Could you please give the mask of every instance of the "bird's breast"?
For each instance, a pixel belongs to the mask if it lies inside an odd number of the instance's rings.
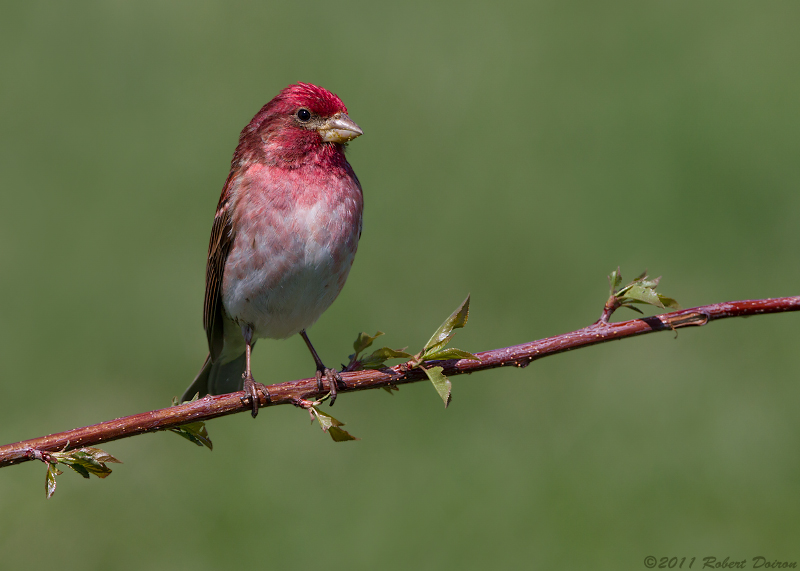
[[[257,338],[286,338],[312,325],[330,305],[341,291],[353,262],[360,232],[363,203],[360,185],[350,169],[328,169],[312,168],[291,170],[255,165],[238,180],[233,191],[233,243],[225,265],[222,287],[222,302],[227,314],[238,323],[251,325]]]

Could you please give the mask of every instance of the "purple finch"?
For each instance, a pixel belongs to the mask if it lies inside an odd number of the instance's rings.
[[[340,375],[324,366],[305,332],[335,300],[344,285],[354,259],[362,226],[363,197],[360,183],[344,155],[346,143],[363,133],[348,116],[346,108],[338,96],[318,86],[300,83],[288,86],[260,110],[241,133],[215,215],[208,252],[204,309],[204,323],[210,353],[198,375],[182,397],[187,401],[195,395],[222,394],[245,390],[254,418],[258,411],[260,391],[269,399],[266,388],[253,380],[250,364],[251,351],[258,338],[285,339],[299,332],[315,359],[317,380],[322,388],[324,376],[334,399]]]

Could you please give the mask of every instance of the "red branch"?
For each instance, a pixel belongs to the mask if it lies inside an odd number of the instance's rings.
[[[456,360],[435,362],[444,368],[444,374],[450,376],[507,366],[524,367],[537,359],[578,348],[618,339],[689,326],[701,326],[718,319],[800,310],[800,296],[780,298],[726,302],[677,311],[655,316],[608,324],[599,321],[591,326],[572,332],[515,346],[476,353],[482,361]],[[191,403],[134,415],[60,433],[7,445],[0,447],[0,468],[34,459],[44,453],[90,446],[136,435],[170,428],[191,422],[204,421],[218,417],[241,412],[250,412],[250,406],[242,403],[243,392],[217,396],[209,396]],[[383,387],[428,380],[420,369],[410,369],[406,363],[389,368],[342,373],[344,387],[339,389],[339,393]],[[296,403],[300,399],[312,399],[321,395],[315,378],[307,378],[268,386],[271,402],[265,406]]]

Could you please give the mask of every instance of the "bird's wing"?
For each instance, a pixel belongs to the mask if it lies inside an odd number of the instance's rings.
[[[224,344],[221,292],[224,268],[233,242],[232,211],[232,188],[234,181],[234,172],[230,172],[226,182],[217,207],[210,239],[207,263],[203,321],[207,335],[210,354],[212,361],[220,355]]]

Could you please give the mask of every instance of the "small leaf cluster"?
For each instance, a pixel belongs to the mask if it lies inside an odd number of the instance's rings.
[[[355,353],[350,356],[350,363],[345,370],[374,369],[382,368],[388,359],[399,358],[409,360],[406,364],[408,368],[418,368],[424,371],[447,407],[451,399],[451,382],[443,373],[443,366],[427,366],[425,361],[460,359],[480,360],[476,355],[460,349],[446,347],[454,335],[456,329],[465,327],[469,313],[470,295],[462,304],[447,318],[431,337],[420,352],[413,354],[408,353],[405,349],[392,349],[388,347],[383,347],[364,357],[360,357],[361,353],[371,346],[374,341],[383,333],[379,331],[372,336],[362,332],[353,344]]]
[[[104,478],[111,474],[112,470],[105,463],[122,463],[117,459],[100,448],[86,447],[74,450],[39,454],[42,460],[47,463],[46,486],[46,494],[48,498],[52,497],[56,488],[56,476],[63,473],[56,465],[60,463],[68,466],[83,477],[88,479],[92,473],[99,478]]]
[[[171,427],[168,430],[177,434],[199,446],[206,446],[209,450],[213,450],[213,445],[208,433],[204,422],[200,421],[181,425],[176,427]],[[182,404],[176,396],[172,402],[172,406],[177,406]],[[199,394],[196,394],[193,399],[185,402],[193,402],[199,398]]]
[[[330,415],[320,410],[315,406],[310,409],[311,413],[318,421],[323,431],[329,434],[333,441],[338,442],[353,440],[358,440],[358,439],[343,429],[341,428],[345,423],[341,422]]]
[[[625,286],[620,287],[623,281],[620,269],[618,268],[608,276],[610,292],[610,297],[606,303],[602,320],[607,323],[611,313],[620,307],[626,307],[640,313],[644,313],[633,304],[647,304],[663,309],[668,308],[681,309],[676,300],[655,291],[661,277],[650,279],[646,271]]]
[[[392,349],[388,347],[383,347],[374,351],[371,354],[364,356],[359,355],[372,345],[376,339],[385,333],[381,331],[377,331],[374,335],[369,335],[362,331],[352,345],[356,353],[349,356],[350,360],[349,364],[342,369],[345,371],[353,371],[367,369],[380,369],[384,367],[387,360],[398,358],[408,358],[412,356],[405,351],[405,348],[401,349]]]
[[[330,397],[330,393],[324,397],[315,401],[309,401],[301,399],[297,399],[293,402],[296,406],[307,409],[311,417],[312,423],[316,419],[319,423],[323,431],[328,433],[334,442],[340,442],[354,440],[358,439],[340,427],[346,424],[319,409],[318,406]]]

